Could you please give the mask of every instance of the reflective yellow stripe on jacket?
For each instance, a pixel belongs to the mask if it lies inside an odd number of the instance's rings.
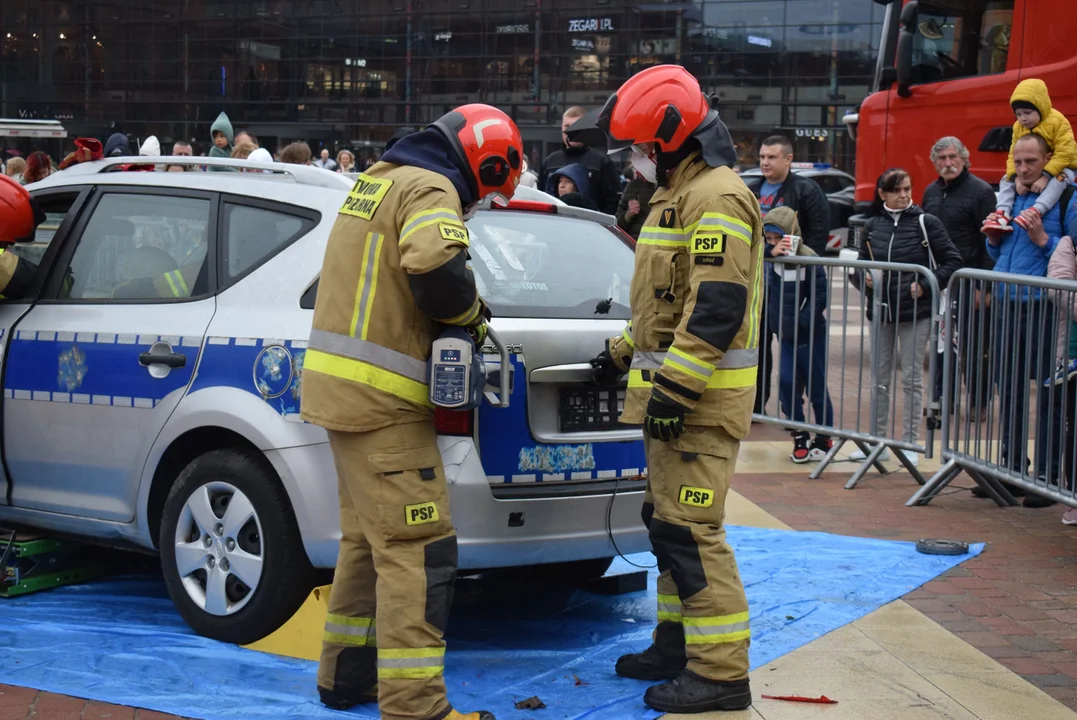
[[[758,349],[735,349],[727,351],[718,365],[714,366],[675,348],[671,348],[670,352],[650,352],[638,351],[634,354],[628,380],[628,387],[649,387],[653,384],[644,374],[659,370],[663,365],[667,365],[707,383],[706,389],[727,389],[755,386],[758,368]]]
[[[384,237],[381,233],[371,232],[367,234],[359,283],[356,290],[355,302],[350,327],[350,335],[366,340],[371,310],[377,285],[379,261]]]
[[[190,297],[190,291],[179,269],[165,273],[163,276],[168,285],[173,297],[180,298]]]
[[[441,648],[407,648],[403,649],[383,648],[378,648],[377,673],[379,679],[423,679],[435,677],[443,673],[445,649]]]
[[[403,244],[415,231],[436,223],[446,223],[463,228],[460,216],[456,211],[450,208],[434,208],[417,213],[408,218],[400,231],[399,244]]]
[[[425,362],[412,357],[368,341],[322,330],[314,329],[311,333],[308,347],[304,361],[304,372],[311,371],[366,385],[421,406],[430,406]]]
[[[709,234],[719,233],[741,239],[750,246],[753,233],[752,227],[746,223],[732,216],[716,212],[706,212],[702,216],[695,229],[695,234],[711,233]]]

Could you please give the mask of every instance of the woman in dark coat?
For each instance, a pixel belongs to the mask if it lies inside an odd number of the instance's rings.
[[[854,282],[858,285],[862,276],[866,285],[868,318],[873,320],[875,292],[880,294],[882,317],[874,324],[872,340],[878,350],[875,371],[877,397],[874,432],[883,437],[888,435],[891,378],[895,377],[895,362],[901,369],[902,385],[905,396],[902,441],[917,444],[923,405],[922,366],[928,342],[931,336],[933,298],[930,287],[917,281],[923,276],[910,272],[882,272],[881,287],[873,287],[870,274],[854,274]],[[929,269],[934,275],[940,292],[946,288],[951,275],[962,267],[962,259],[940,220],[912,203],[911,177],[903,169],[891,169],[882,174],[878,180],[872,216],[865,228],[859,254],[861,260],[919,265]],[[913,465],[918,464],[918,455],[906,453]],[[852,457],[859,460],[862,453],[856,452]]]

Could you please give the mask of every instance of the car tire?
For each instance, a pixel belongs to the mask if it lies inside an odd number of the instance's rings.
[[[313,588],[315,575],[306,553],[288,496],[270,464],[261,454],[241,449],[229,448],[210,451],[194,459],[179,475],[164,504],[159,540],[161,563],[167,589],[180,615],[197,634],[230,643],[246,644],[259,640],[279,628],[295,613]]]

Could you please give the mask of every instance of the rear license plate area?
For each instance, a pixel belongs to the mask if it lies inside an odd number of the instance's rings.
[[[559,388],[559,432],[572,432],[613,430],[619,427],[618,418],[624,406],[625,388]]]

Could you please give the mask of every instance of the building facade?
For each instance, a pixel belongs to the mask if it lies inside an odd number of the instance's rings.
[[[609,0],[76,0],[2,0],[0,10],[0,117],[61,119],[71,134],[105,135],[116,127],[137,139],[153,134],[166,141],[181,138],[207,146],[210,124],[223,109],[237,130],[249,129],[270,149],[293,139],[307,140],[314,149],[350,147],[360,156],[373,156],[397,127],[427,123],[458,104],[481,101],[502,107],[521,125],[533,163],[559,143],[560,114],[570,106],[597,107],[632,73],[658,63],[681,63],[721,100],[720,109],[740,148],[743,164],[753,164],[761,138],[779,131],[795,140],[797,160],[828,162],[851,170],[854,146],[844,131],[840,118],[866,96],[874,71],[884,9],[868,0],[697,0],[693,2]]]

